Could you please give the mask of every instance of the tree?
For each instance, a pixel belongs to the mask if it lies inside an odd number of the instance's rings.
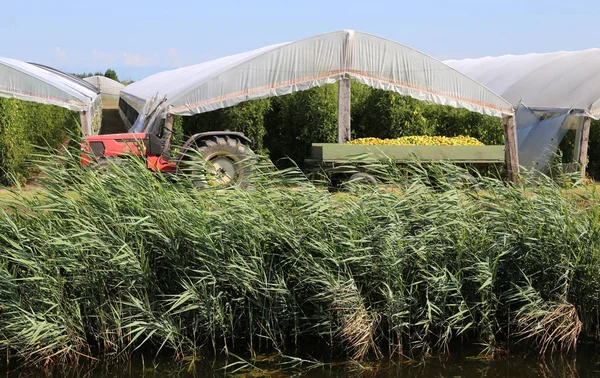
[[[265,146],[270,151],[270,157],[282,167],[286,166],[288,161],[277,161],[282,158],[288,157],[301,167],[304,167],[304,159],[310,156],[312,142],[322,142],[335,143],[337,139],[337,121],[338,117],[337,106],[338,87],[337,83],[290,94],[282,97],[275,97],[271,99],[271,110],[265,115],[265,125],[266,129]]]
[[[113,80],[118,81],[119,81],[117,74],[115,70],[108,68],[104,74],[104,76]]]
[[[81,78],[81,79],[93,76],[103,76],[103,73],[99,71],[98,71],[94,73],[90,72],[89,73],[85,72],[81,73],[71,73],[71,75]]]

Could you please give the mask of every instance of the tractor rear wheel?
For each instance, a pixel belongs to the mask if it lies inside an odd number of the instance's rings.
[[[243,187],[247,187],[252,163],[256,160],[255,156],[251,149],[244,143],[238,139],[227,136],[211,136],[200,140],[196,142],[196,151],[200,156],[206,163],[206,172],[201,172],[197,170],[192,170],[193,182],[196,187],[203,187],[211,183],[224,186],[237,185]]]

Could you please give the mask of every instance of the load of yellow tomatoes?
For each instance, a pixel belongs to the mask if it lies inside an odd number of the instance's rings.
[[[359,145],[387,145],[410,146],[483,146],[484,144],[475,138],[467,136],[446,137],[442,136],[406,136],[392,139],[366,138],[354,139],[346,144]]]

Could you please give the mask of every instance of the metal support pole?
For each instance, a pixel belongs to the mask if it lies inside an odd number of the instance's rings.
[[[583,123],[583,127],[581,131],[581,136],[580,140],[576,140],[576,142],[579,146],[578,152],[577,161],[581,169],[581,173],[583,178],[587,177],[586,176],[587,160],[588,149],[589,135],[591,122],[591,118],[586,117]]]
[[[338,97],[338,143],[344,143],[351,140],[351,81],[349,77],[345,77],[339,82]]]
[[[508,177],[509,181],[515,183],[518,179],[519,172],[518,149],[516,131],[516,123],[513,115],[505,116],[503,118],[504,129],[505,151],[506,167],[507,165]]]
[[[162,140],[163,138],[163,149],[162,156],[167,159],[171,157],[171,150],[172,136],[174,117],[172,114],[167,114],[164,125],[163,135]]]
[[[85,136],[89,136],[93,135],[93,131],[91,129],[91,125],[88,119],[86,111],[80,111],[80,120],[82,131],[84,135]]]

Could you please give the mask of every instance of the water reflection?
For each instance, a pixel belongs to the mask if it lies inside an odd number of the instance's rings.
[[[108,366],[103,364],[57,367],[50,370],[24,369],[14,365],[4,366],[3,371],[6,377],[84,377],[97,378],[120,377],[180,377],[184,378],[201,377],[223,377],[227,376],[246,377],[271,377],[275,378],[295,376],[321,378],[346,377],[376,377],[389,378],[393,377],[406,378],[421,377],[504,378],[528,378],[532,377],[551,378],[580,378],[600,376],[600,361],[594,349],[587,348],[569,356],[555,356],[541,359],[536,355],[518,355],[490,361],[471,357],[460,356],[444,359],[431,358],[421,362],[394,360],[358,363],[352,362],[336,362],[323,364],[293,359],[278,359],[277,361],[267,358],[247,362],[237,361],[204,361],[193,363],[177,363],[157,362],[149,363],[140,357],[123,364]],[[226,362],[230,366],[225,369]]]

